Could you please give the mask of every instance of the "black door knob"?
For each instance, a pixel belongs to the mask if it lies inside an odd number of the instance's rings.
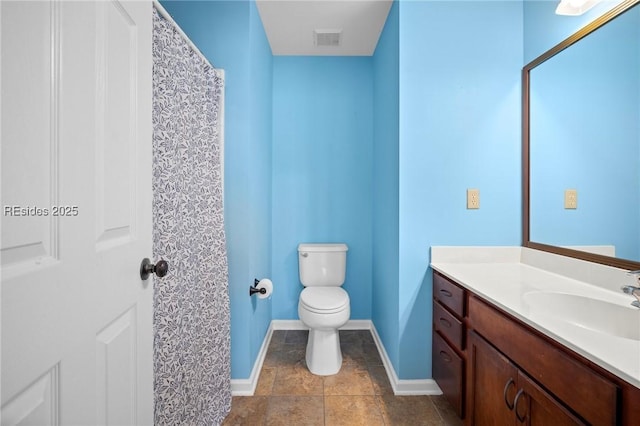
[[[169,269],[168,264],[165,260],[159,260],[156,264],[152,264],[148,258],[143,258],[140,268],[140,276],[142,280],[147,280],[150,274],[155,273],[159,277],[163,277],[167,274]]]

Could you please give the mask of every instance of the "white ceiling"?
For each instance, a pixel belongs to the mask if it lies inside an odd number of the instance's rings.
[[[256,0],[257,5],[273,54],[278,55],[344,56],[372,56],[388,14],[392,4],[391,0]],[[316,46],[314,42],[314,29],[323,30],[341,29],[341,46]]]

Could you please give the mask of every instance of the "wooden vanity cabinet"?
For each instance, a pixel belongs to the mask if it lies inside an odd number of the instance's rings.
[[[520,424],[535,425],[640,425],[640,389],[632,385],[545,335],[472,292],[458,285],[435,270],[433,280],[433,377],[467,426]]]
[[[433,328],[432,361],[433,378],[438,384],[443,393],[457,413],[462,419],[464,415],[465,375],[465,352],[466,328],[464,322],[466,311],[466,293],[464,289],[438,273],[434,271],[433,282]]]
[[[507,358],[476,333],[471,331],[469,335],[468,355],[469,363],[469,383],[468,387],[469,397],[468,424],[479,426],[521,424],[547,426],[581,425],[586,424],[570,412],[558,401],[551,395],[539,386]]]

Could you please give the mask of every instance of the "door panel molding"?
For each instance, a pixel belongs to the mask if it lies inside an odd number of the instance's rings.
[[[97,415],[97,423],[103,425],[112,425],[136,424],[137,412],[136,383],[137,367],[137,340],[136,307],[135,305],[96,334],[96,355],[97,389],[96,399]]]
[[[3,179],[2,190],[3,217],[1,259],[4,277],[13,277],[32,272],[43,266],[56,263],[60,259],[59,218],[51,209],[59,204],[59,170],[60,164],[59,143],[60,39],[60,6],[58,1],[45,2],[13,3],[7,2],[0,6],[11,10],[0,15],[2,26],[8,28],[2,40],[2,61],[16,63],[11,67],[3,67],[2,83],[4,100],[2,126],[3,151],[2,156]],[[12,26],[21,26],[27,20],[38,20],[37,30],[25,37],[20,35],[21,31],[12,31]],[[30,180],[24,180],[24,170],[38,170]],[[23,83],[18,85],[12,83],[18,79]],[[20,185],[11,185],[14,180],[19,181]],[[10,145],[7,141],[17,142]]]
[[[128,243],[136,238],[136,201],[137,185],[135,168],[138,161],[136,144],[139,112],[137,106],[137,89],[138,71],[137,67],[138,27],[133,19],[117,0],[101,2],[96,9],[96,60],[97,78],[96,103],[96,156],[95,160],[96,204],[96,249],[100,251]]]
[[[59,369],[59,364],[57,364],[46,372],[36,380],[21,391],[11,400],[6,403],[2,408],[1,425],[10,426],[25,424],[35,424],[45,426],[57,426],[59,423],[59,389],[58,385]]]

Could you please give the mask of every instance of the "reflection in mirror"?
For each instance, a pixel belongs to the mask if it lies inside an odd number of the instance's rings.
[[[557,247],[571,248],[579,252],[565,251],[560,253],[616,266],[630,268],[640,261],[640,5],[627,10],[603,25],[566,48],[570,41],[556,47],[523,69],[524,101],[524,134],[525,182],[525,212],[524,245],[558,252]],[[577,197],[566,200],[566,190],[576,190]],[[587,253],[596,253],[609,257],[595,256]],[[625,2],[627,7],[638,2]]]

